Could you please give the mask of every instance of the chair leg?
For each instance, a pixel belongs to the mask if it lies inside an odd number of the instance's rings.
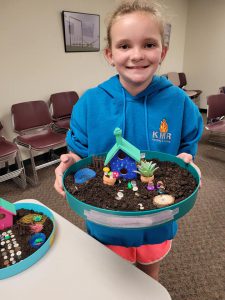
[[[31,148],[29,148],[31,162],[31,166],[33,174],[33,179],[29,177],[27,177],[27,179],[31,184],[32,185],[37,186],[39,183],[38,175],[37,172],[35,162],[34,156]]]
[[[28,173],[30,172],[26,172],[26,181],[30,183],[33,186],[37,186],[39,183],[39,181],[36,168],[35,162],[32,150],[29,146],[29,148],[25,147],[29,150],[29,155],[31,163],[31,172],[32,172],[31,176],[28,176]]]
[[[16,164],[17,162],[18,169],[21,169],[20,175],[17,177],[13,178],[13,181],[23,189],[25,189],[27,185],[26,178],[25,170],[22,159],[19,152],[18,152],[15,158]]]

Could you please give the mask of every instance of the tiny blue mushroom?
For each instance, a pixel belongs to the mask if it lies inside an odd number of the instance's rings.
[[[95,177],[96,176],[96,172],[91,169],[87,168],[85,168],[78,170],[74,175],[74,179],[76,184],[82,184]]]

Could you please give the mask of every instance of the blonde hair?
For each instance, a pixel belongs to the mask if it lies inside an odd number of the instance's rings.
[[[160,33],[161,37],[162,45],[164,45],[164,26],[165,22],[159,8],[159,4],[157,4],[154,2],[149,3],[149,1],[135,0],[133,1],[123,1],[116,9],[112,14],[108,22],[107,29],[107,38],[106,36],[107,43],[107,47],[111,49],[111,30],[112,26],[118,17],[121,16],[132,13],[137,12],[145,12],[149,13],[155,17],[159,25]]]

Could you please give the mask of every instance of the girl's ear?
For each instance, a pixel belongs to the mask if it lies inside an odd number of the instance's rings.
[[[162,61],[163,61],[167,53],[168,49],[169,48],[164,46],[162,49],[161,58],[160,64]]]
[[[105,48],[104,53],[105,56],[107,60],[110,65],[114,66],[114,64],[112,56],[112,52],[110,48]]]

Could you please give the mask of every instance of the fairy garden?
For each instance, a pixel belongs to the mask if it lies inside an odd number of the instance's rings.
[[[53,230],[53,224],[52,220],[41,212],[36,211],[28,209],[18,209],[17,211],[15,205],[1,198],[0,199],[0,270],[7,267],[15,265],[20,262],[24,260],[35,252],[42,247],[42,246],[47,240],[51,234]]]
[[[92,158],[91,164],[72,173],[65,177],[64,185],[67,191],[77,199],[87,204],[100,208],[119,211],[140,211],[151,210],[168,206],[181,201],[187,198],[193,193],[197,186],[197,182],[191,173],[174,162],[166,161],[161,161],[157,159],[149,160],[145,158],[145,154],[138,149],[123,138],[121,130],[117,128],[113,131],[116,138],[115,144],[105,157],[97,156]]]

